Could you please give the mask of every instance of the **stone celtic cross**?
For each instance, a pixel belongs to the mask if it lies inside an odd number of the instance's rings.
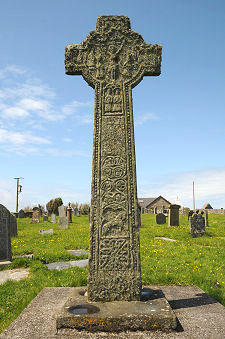
[[[121,15],[103,15],[98,17],[95,31],[91,31],[81,44],[70,44],[65,47],[65,61],[66,75],[82,75],[89,85],[95,89],[94,129],[93,154],[90,232],[88,293],[89,301],[131,300],[140,300],[141,292],[141,278],[137,199],[135,153],[132,102],[132,89],[142,80],[143,76],[160,76],[161,56],[161,46],[157,45],[146,44],[141,35],[131,30],[129,17]]]

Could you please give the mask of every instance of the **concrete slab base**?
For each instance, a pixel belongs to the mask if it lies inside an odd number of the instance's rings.
[[[153,331],[125,331],[117,333],[115,332],[89,332],[85,330],[81,330],[65,328],[56,329],[56,320],[60,313],[63,306],[71,295],[73,288],[69,287],[54,287],[44,288],[31,302],[17,318],[11,324],[4,332],[0,334],[0,339],[68,339],[72,338],[85,339],[101,339],[105,338],[122,339],[182,339],[202,338],[213,339],[220,339],[225,338],[225,307],[207,294],[197,286],[174,286],[148,286],[149,288],[161,290],[170,304],[178,319],[178,325],[176,329],[171,331],[166,332],[157,330]]]
[[[176,329],[177,325],[176,317],[169,304],[160,290],[150,289],[144,288],[142,294],[142,301],[127,301],[101,302],[88,302],[86,294],[86,289],[78,287],[79,288],[74,288],[73,293],[63,307],[61,313],[57,318],[56,325],[57,329],[64,328],[73,328],[81,330],[84,329],[93,332],[99,331],[110,332],[118,332],[128,330],[134,331],[155,330],[157,329],[164,330]]]

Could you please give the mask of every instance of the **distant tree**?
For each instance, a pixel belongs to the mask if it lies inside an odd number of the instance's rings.
[[[74,210],[75,208],[79,209],[79,203],[77,202],[74,203],[73,201],[71,204],[71,206]]]
[[[32,212],[32,207],[28,205],[29,206],[27,206],[23,208],[24,212]]]
[[[89,214],[90,206],[89,204],[85,203],[84,204],[80,204],[79,208],[80,214],[84,215],[88,215]]]
[[[49,214],[53,213],[57,215],[58,215],[58,207],[62,205],[63,203],[62,199],[59,197],[51,200],[46,204],[46,208]]]

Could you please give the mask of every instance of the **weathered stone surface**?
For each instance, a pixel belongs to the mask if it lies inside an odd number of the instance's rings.
[[[169,207],[168,224],[168,226],[179,226],[179,211],[180,205],[172,204]]]
[[[2,284],[6,282],[8,280],[13,280],[18,281],[22,279],[27,278],[29,274],[29,270],[27,269],[21,268],[17,268],[17,269],[2,271],[0,271],[0,284]]]
[[[0,204],[0,261],[11,261],[12,257],[11,251],[11,247],[10,220],[10,215],[11,215],[8,209],[4,206]]]
[[[160,213],[156,215],[156,224],[165,224],[166,222],[166,216],[162,213]]]
[[[17,222],[16,217],[12,214],[10,212],[10,233],[12,238],[12,236],[14,237],[18,235],[17,230]]]
[[[32,222],[32,224],[35,223],[39,223],[40,221],[40,213],[39,209],[35,209],[34,211],[33,209],[32,218],[31,224]]]
[[[192,236],[192,237],[196,237],[201,236],[204,234],[205,234],[205,221],[204,217],[200,214],[195,213],[189,218],[190,232]]]
[[[147,289],[143,290],[144,296],[143,301],[128,301],[106,302],[105,303],[97,302],[88,303],[84,288],[77,287],[79,288],[74,288],[73,294],[69,299],[63,308],[61,313],[57,318],[56,325],[57,329],[62,328],[75,328],[80,330],[84,329],[93,332],[99,331],[110,332],[117,332],[129,330],[133,331],[140,330],[162,329],[160,330],[176,329],[177,324],[175,315],[166,299],[162,297],[162,293]],[[71,312],[79,312],[75,314]]]
[[[58,225],[60,229],[67,229],[68,227],[68,221],[66,215],[66,207],[63,205],[62,205],[58,207],[59,215],[58,221]]]
[[[54,230],[52,229],[44,230],[46,229],[41,229],[40,228],[39,233],[43,235],[46,234],[53,234],[54,232]]]
[[[58,262],[46,264],[49,270],[54,270],[52,269],[60,270],[69,269],[67,268],[76,267],[74,266],[82,268],[87,266],[88,264],[88,259],[84,259],[82,260],[71,261],[65,262]]]
[[[51,214],[51,223],[56,224],[56,214]]]
[[[92,31],[80,45],[68,45],[65,49],[65,63],[66,73],[70,75],[82,75],[89,85],[95,88],[95,107],[93,151],[90,236],[88,292],[89,300],[96,301],[125,300],[139,300],[141,293],[141,280],[139,234],[138,223],[135,154],[132,103],[132,90],[142,79],[146,75],[156,76],[160,75],[161,59],[161,46],[148,44],[143,39],[140,34],[136,33],[130,29],[130,21],[128,17],[121,15],[103,15],[98,17],[95,31]]]

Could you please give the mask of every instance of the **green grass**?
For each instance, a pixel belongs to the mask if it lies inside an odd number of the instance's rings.
[[[155,215],[145,214],[142,218],[142,225],[140,229],[141,257],[142,280],[143,285],[152,284],[158,284],[197,285],[220,302],[225,306],[225,239],[220,239],[215,237],[225,237],[225,216],[209,215],[209,226],[205,235],[198,238],[191,238],[189,231],[187,217],[180,217],[180,227],[169,227],[165,225],[155,225]],[[14,320],[29,303],[44,287],[71,286],[83,286],[87,284],[87,268],[82,269],[75,267],[60,271],[54,270],[49,271],[44,264],[49,262],[82,259],[88,256],[73,257],[66,250],[72,249],[88,250],[89,225],[87,216],[73,217],[73,222],[68,230],[59,230],[57,224],[53,225],[49,223],[30,224],[31,219],[18,219],[18,237],[12,239],[12,248],[13,256],[33,253],[34,259],[22,258],[14,259],[8,269],[18,267],[29,267],[30,273],[29,278],[18,281],[8,281],[0,286],[0,333]],[[47,229],[54,228],[54,234],[40,235],[39,228]],[[171,242],[155,239],[155,237],[165,237],[177,240],[177,242]]]

